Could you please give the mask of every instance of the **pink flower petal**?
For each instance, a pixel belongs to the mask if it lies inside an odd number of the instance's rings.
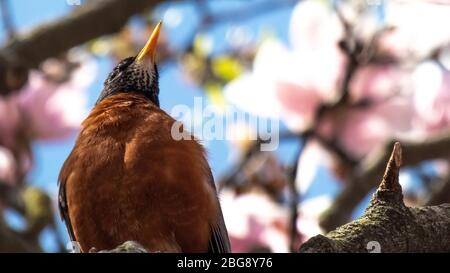
[[[407,73],[401,70],[400,66],[388,65],[368,65],[370,66],[365,66],[357,70],[351,83],[350,88],[350,93],[353,100],[358,101],[364,99],[369,99],[373,101],[379,101],[400,94],[406,86],[407,77]]]
[[[414,107],[418,114],[419,118],[417,121],[418,125],[428,134],[434,134],[446,130],[450,128],[450,73],[447,71],[443,71],[436,63],[428,62],[417,67],[414,73],[415,90],[414,95]]]
[[[69,81],[58,85],[46,79],[40,72],[34,71],[30,73],[28,85],[18,94],[19,107],[24,114],[28,123],[33,136],[38,139],[58,139],[66,137],[74,133],[79,127],[87,113],[86,104],[86,90],[89,84],[93,81],[95,74],[95,68],[90,64],[83,63],[81,67],[74,71]]]
[[[300,160],[298,162],[298,170],[296,180],[295,179],[296,186],[300,194],[306,193],[309,188],[314,181],[315,178],[321,167],[328,167],[330,168],[334,161],[328,151],[323,148],[316,140],[312,140],[307,143],[302,152]]]
[[[390,1],[386,3],[386,19],[387,25],[395,27],[395,29],[382,37],[380,46],[382,50],[400,58],[405,58],[409,56],[424,56],[436,47],[450,41],[450,29],[445,26],[450,24],[450,6],[446,5],[423,2],[415,1],[402,2],[398,1]]]
[[[308,52],[316,50],[321,51],[322,47],[336,46],[338,41],[343,35],[343,29],[339,20],[327,4],[317,1],[306,0],[299,2],[294,9],[291,17],[289,37],[295,51],[304,51]]]
[[[5,183],[14,186],[17,181],[16,182],[17,178],[16,175],[17,169],[14,157],[10,150],[2,146],[0,146],[0,183]]]
[[[278,117],[282,116],[289,128],[295,131],[302,131],[310,126],[318,106],[322,103],[327,103],[335,100],[338,96],[338,88],[342,79],[344,70],[347,60],[337,46],[338,40],[342,34],[342,30],[335,18],[330,21],[331,12],[325,5],[310,1],[301,1],[293,11],[290,27],[290,35],[294,50],[290,51],[280,43],[272,40],[267,41],[262,44],[256,55],[253,66],[253,72],[245,74],[236,80],[228,84],[225,89],[226,98],[241,109],[262,116]],[[258,98],[258,103],[255,102],[254,98]]]
[[[329,208],[332,203],[331,197],[325,196],[320,196],[310,199],[308,199],[301,203],[298,209],[299,211],[299,216],[297,222],[297,228],[302,236],[302,240],[305,241],[314,236],[325,233],[319,225],[319,219],[322,214],[325,210]]]
[[[309,127],[313,121],[317,110],[322,101],[320,94],[312,89],[306,88],[285,82],[279,82],[277,86],[277,92],[278,98],[282,106],[282,113],[288,126],[295,131],[302,131]]]
[[[384,143],[392,139],[408,133],[413,129],[412,123],[414,115],[414,112],[409,101],[403,98],[396,98],[366,109],[358,109],[352,110],[347,113],[344,121],[338,130],[338,138],[344,149],[357,159],[365,156],[370,152],[381,148]]]
[[[263,194],[257,193],[250,193],[236,196],[233,192],[225,190],[221,192],[220,198],[224,216],[230,239],[233,252],[248,252],[257,247],[264,247],[269,249],[273,252],[288,252],[288,246],[287,226],[288,222],[288,211]]]

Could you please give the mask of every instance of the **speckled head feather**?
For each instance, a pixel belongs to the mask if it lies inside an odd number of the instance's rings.
[[[158,94],[159,96],[158,69],[156,63],[150,64],[146,62],[137,62],[135,57],[130,57],[121,61],[108,76],[104,83],[104,87],[97,101],[97,104],[104,99],[110,96],[120,93],[126,93],[131,92],[143,94],[152,101],[155,105],[159,106],[159,101]]]

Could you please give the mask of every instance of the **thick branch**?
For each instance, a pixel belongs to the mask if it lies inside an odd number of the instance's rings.
[[[9,227],[3,219],[0,219],[0,252],[42,252],[39,241],[39,236],[43,230],[47,227],[55,228],[53,209],[51,198],[43,191],[37,188],[29,186],[24,188],[22,187],[8,187],[0,184],[0,213],[3,213],[3,207],[12,208],[24,218],[26,225],[24,229],[20,231],[16,231]],[[63,246],[59,241],[61,250]]]
[[[134,241],[127,241],[121,245],[111,250],[104,250],[97,252],[100,253],[146,253],[148,252],[143,246],[138,243]],[[96,251],[91,251],[94,252]]]
[[[405,206],[401,189],[398,179],[399,170],[401,162],[401,149],[400,144],[396,143],[381,183],[362,217],[331,232],[325,236],[319,235],[312,238],[301,246],[300,252],[446,252],[450,251],[450,204],[436,206],[416,208],[409,208]]]
[[[353,210],[373,188],[377,187],[377,180],[383,172],[385,162],[388,160],[392,143],[390,143],[376,155],[365,160],[358,168],[352,179],[348,182],[343,190],[338,196],[331,207],[322,217],[320,225],[326,230],[329,231],[347,222]],[[404,166],[411,166],[427,160],[442,158],[447,158],[450,154],[450,134],[443,135],[419,142],[412,142],[403,144],[404,156],[405,159],[403,163]]]
[[[15,232],[10,229],[3,220],[0,220],[0,253],[23,253],[38,252],[42,252],[38,244],[31,243],[22,237],[21,234]]]

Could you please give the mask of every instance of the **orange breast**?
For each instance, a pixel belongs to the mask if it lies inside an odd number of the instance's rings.
[[[194,140],[174,141],[170,134],[171,126],[175,122],[171,117],[139,95],[129,94],[120,94],[104,100],[94,109],[84,123],[76,144],[62,171],[61,176],[66,178],[66,191],[69,214],[75,236],[84,252],[93,247],[97,249],[111,249],[128,240],[134,240],[140,243],[150,251],[189,252],[207,252],[208,245],[210,225],[216,221],[218,206],[216,194],[210,183],[209,169],[202,146]]]

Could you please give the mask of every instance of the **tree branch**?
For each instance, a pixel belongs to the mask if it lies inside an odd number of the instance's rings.
[[[97,252],[100,253],[146,253],[148,252],[143,246],[138,243],[134,241],[127,241],[125,242],[119,246],[111,250],[104,250]],[[94,252],[96,251],[91,251]]]
[[[317,235],[306,242],[300,247],[300,252],[429,252],[450,252],[450,204],[445,204],[438,206],[415,208],[407,208],[403,201],[402,189],[399,183],[399,172],[402,161],[401,147],[399,143],[396,143],[388,163],[385,174],[379,187],[362,217],[333,231],[326,235]],[[413,151],[420,148],[410,144],[408,155]],[[416,159],[406,157],[406,162],[410,162]]]
[[[324,214],[321,218],[320,224],[325,230],[329,231],[347,222],[353,210],[367,195],[371,190],[377,186],[377,179],[383,172],[385,162],[388,160],[389,156],[390,147],[392,147],[392,141],[375,155],[369,157],[358,166],[351,180],[345,186],[345,187],[335,200],[332,206]],[[448,157],[450,153],[449,149],[450,145],[450,133],[442,135],[419,142],[411,142],[403,144],[404,156],[405,160],[403,163],[404,166],[412,166],[424,161],[429,160]]]
[[[117,32],[128,20],[133,15],[142,12],[163,2],[163,0],[135,0],[131,1],[115,0],[98,0],[96,1],[90,1],[82,5],[69,14],[59,19],[40,25],[28,33],[20,34],[0,49],[0,95],[6,95],[18,88],[26,82],[26,75],[28,70],[36,67],[43,61],[51,57],[55,57],[71,48],[82,44],[100,36]]]
[[[54,214],[51,198],[43,191],[37,188],[29,186],[25,187],[8,187],[0,184],[0,213],[3,213],[3,206],[13,209],[24,218],[26,225],[24,229],[20,231],[16,231],[7,225],[4,219],[0,219],[0,253],[5,252],[43,252],[40,246],[39,237],[41,233],[46,227],[50,227],[56,230]],[[62,241],[58,241],[60,249],[63,250],[63,245]]]
[[[26,240],[22,235],[11,230],[6,224],[3,220],[0,220],[0,253],[21,253],[42,252],[41,248],[40,248],[39,244],[32,243]]]

